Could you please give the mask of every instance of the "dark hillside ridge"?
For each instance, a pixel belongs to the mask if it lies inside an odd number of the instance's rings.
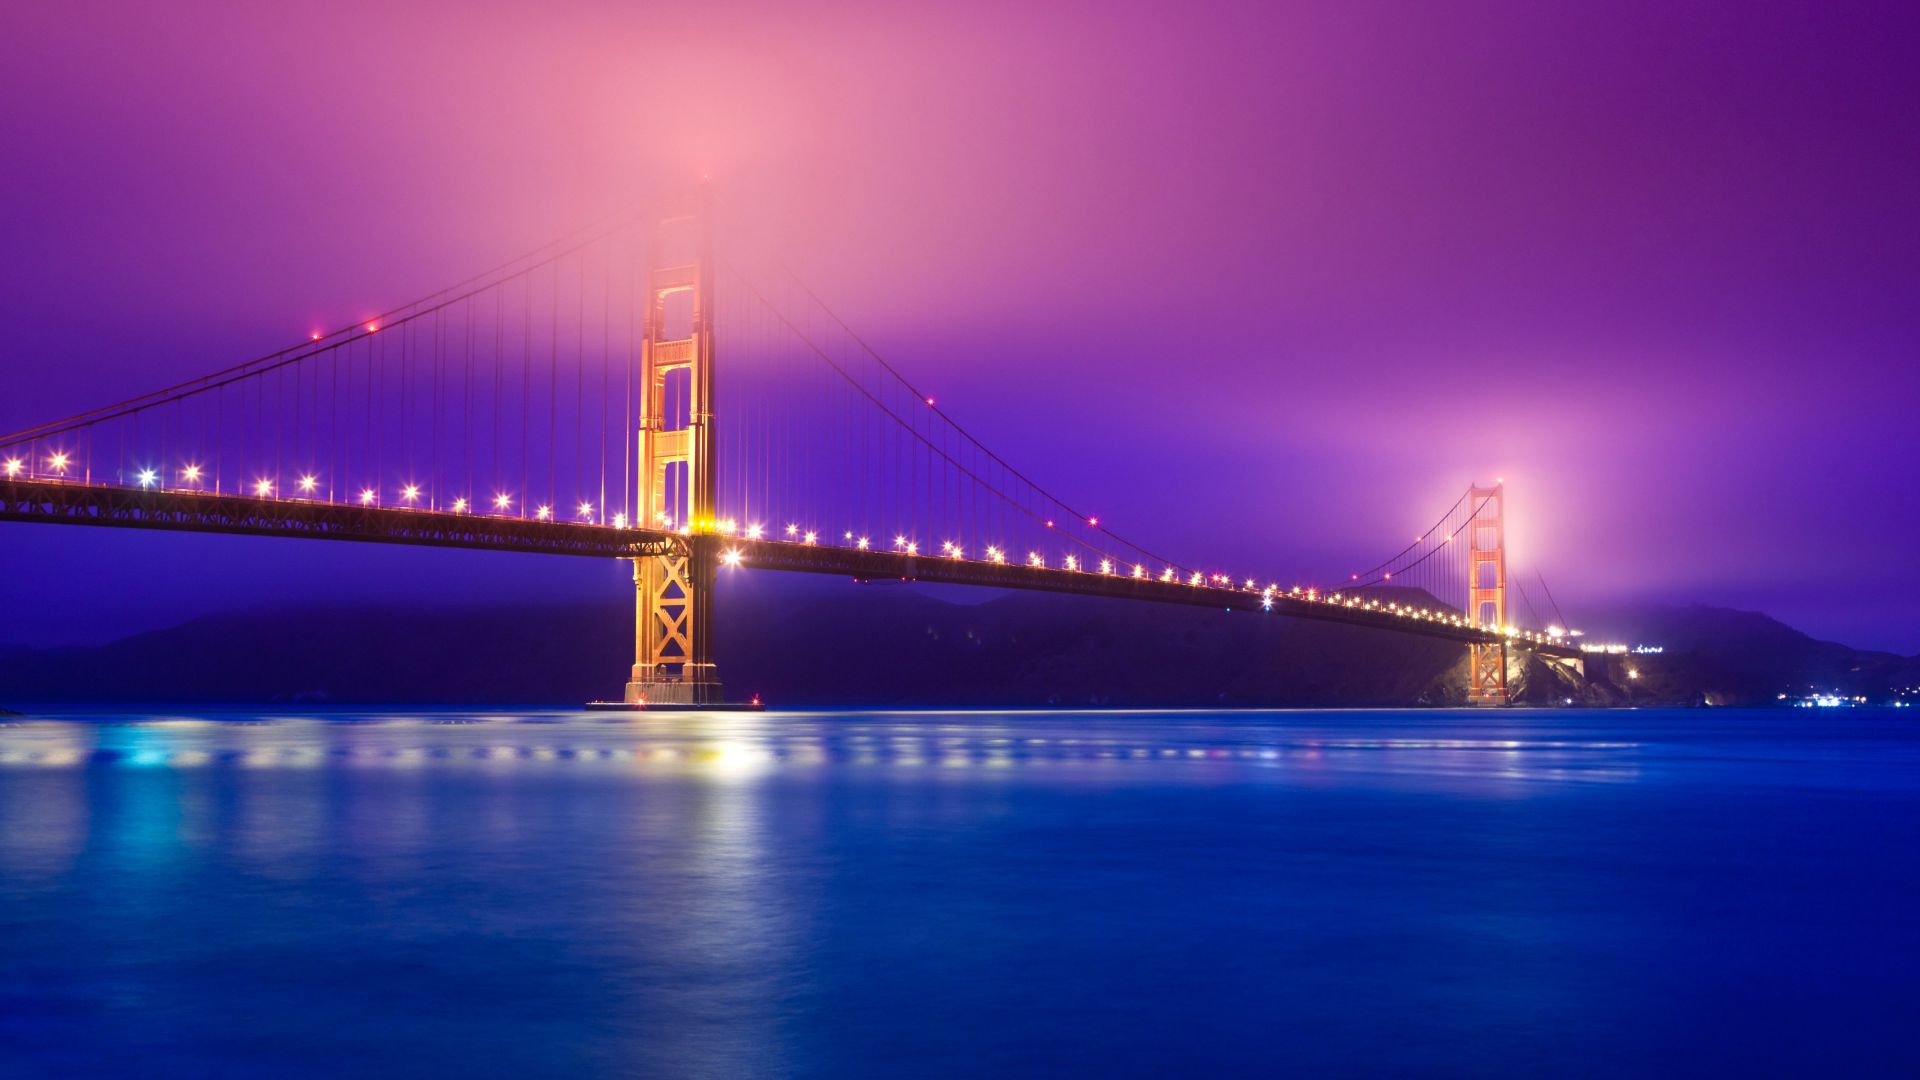
[[[850,584],[807,591],[752,590],[722,597],[716,645],[729,695],[783,705],[1047,706],[1406,706],[1458,704],[1464,689],[1463,651],[1455,644],[1369,629],[1289,619],[1252,610],[1219,611],[1020,592],[972,605],[951,603],[910,587]],[[92,648],[0,649],[0,702],[301,702],[565,706],[620,693],[630,664],[631,607],[620,599],[603,604],[422,611],[312,608],[214,616]],[[1536,665],[1527,670],[1520,696],[1529,703],[1756,705],[1810,689],[1865,693],[1879,701],[1895,687],[1920,684],[1920,662],[1816,641],[1763,615],[1695,606],[1652,609],[1633,616],[1645,640],[1662,642],[1665,653],[1594,666],[1592,685],[1569,684]]]

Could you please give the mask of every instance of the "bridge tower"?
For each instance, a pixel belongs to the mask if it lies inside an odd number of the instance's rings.
[[[712,655],[713,587],[717,559],[715,524],[715,300],[711,203],[704,190],[694,212],[662,221],[650,249],[641,355],[642,408],[638,441],[640,526],[682,531],[684,540],[667,553],[633,558],[637,592],[635,661],[624,697],[629,705],[712,705],[721,702],[721,687]]]
[[[1469,525],[1468,588],[1468,614],[1476,625],[1507,626],[1507,573],[1504,540],[1504,510],[1503,483],[1498,481],[1492,488],[1473,486],[1469,493],[1469,508],[1473,515]],[[1500,642],[1470,645],[1468,703],[1479,705],[1506,705],[1511,699],[1507,681],[1507,649],[1504,637]]]

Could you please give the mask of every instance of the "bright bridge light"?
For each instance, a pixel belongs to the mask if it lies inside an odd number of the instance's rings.
[[[746,535],[748,539],[756,540],[761,539],[764,534],[764,529],[762,525],[758,524],[749,524],[746,531]]]
[[[188,465],[182,470],[181,474],[182,478],[189,482],[197,482],[200,480],[202,473],[201,467],[197,465]]]
[[[1103,558],[1100,563],[1100,572],[1103,574],[1112,574],[1114,565],[1110,559]]]
[[[1132,567],[1131,576],[1136,579],[1141,579],[1146,576],[1146,572],[1144,566],[1136,564]]]
[[[594,514],[594,507],[592,502],[583,500],[578,507],[578,513],[581,518],[585,520],[592,521]]]
[[[535,517],[539,520],[548,520],[551,516],[552,512],[550,506],[544,504],[537,507]]]
[[[1005,561],[1004,553],[996,546],[989,545],[986,549],[988,558],[991,562],[1002,565]]]
[[[502,493],[495,496],[494,501],[495,508],[504,510],[510,508],[512,501],[511,495]]]
[[[1069,555],[1064,558],[1064,568],[1070,571],[1074,571],[1078,569],[1078,561],[1077,556]]]
[[[785,528],[785,535],[789,537],[793,537],[797,535],[799,531],[798,526],[794,524],[788,524]]]
[[[613,518],[613,525],[617,528],[625,528],[627,523],[627,515],[623,512],[615,514]]]
[[[456,513],[463,513],[467,511],[468,507],[468,500],[464,497],[458,497],[453,501],[452,510]]]
[[[261,479],[255,484],[256,495],[264,497],[272,494],[274,485],[272,479]]]
[[[50,456],[49,461],[50,466],[57,472],[64,473],[68,465],[71,456],[66,452],[56,452]]]
[[[905,552],[909,555],[917,555],[917,541],[907,541],[905,545]]]
[[[815,544],[817,540],[817,533],[813,531],[807,531],[803,537],[803,543],[810,545]]]
[[[1177,578],[1173,568],[1169,567],[1163,570],[1160,580],[1164,582],[1172,582]]]
[[[402,496],[404,500],[410,503],[416,501],[420,493],[419,487],[414,484],[408,484],[403,487],[402,492]]]
[[[722,554],[722,562],[725,566],[732,567],[738,567],[742,561],[742,554],[736,549],[729,549]]]
[[[359,500],[362,505],[369,505],[373,504],[378,495],[373,488],[365,488],[360,493]]]
[[[156,471],[150,468],[140,470],[137,477],[139,485],[143,487],[152,487],[157,477]]]
[[[1044,559],[1039,553],[1030,551],[1028,555],[1028,565],[1035,567],[1044,567]]]
[[[4,463],[5,474],[10,478],[18,475],[22,468],[23,464],[22,460],[16,457],[6,459]]]
[[[315,490],[317,483],[317,478],[311,474],[307,474],[300,477],[298,482],[299,490],[305,493],[310,493]]]
[[[958,545],[951,546],[951,557],[955,559],[960,559],[964,557],[964,549]]]
[[[860,550],[868,550],[870,546],[869,538],[865,536],[859,536],[856,541],[856,547]]]

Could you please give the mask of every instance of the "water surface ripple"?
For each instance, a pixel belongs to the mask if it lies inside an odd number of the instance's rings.
[[[1892,712],[798,712],[705,716],[513,711],[263,710],[45,714],[0,724],[0,1073],[323,1076],[372,1072],[445,1075],[974,1076],[1012,1072],[1139,1075],[1173,1071],[1601,1075],[1636,1072],[1920,1074],[1910,1017],[1920,1014],[1920,726]]]

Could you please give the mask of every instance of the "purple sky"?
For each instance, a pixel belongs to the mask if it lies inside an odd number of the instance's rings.
[[[1070,5],[637,5],[10,5],[0,16],[0,231],[8,258],[0,429],[9,430],[237,360],[450,282],[605,212],[710,173],[728,198],[774,219],[814,287],[987,441],[1132,536],[1248,569],[1338,571],[1398,548],[1473,479],[1507,478],[1515,559],[1545,568],[1569,613],[1660,597],[1764,609],[1823,637],[1920,652],[1916,406],[1920,404],[1919,17],[1900,4]],[[597,595],[625,586],[622,569],[491,556],[3,526],[0,541],[30,631],[0,638],[87,641],[212,610],[297,596]]]

